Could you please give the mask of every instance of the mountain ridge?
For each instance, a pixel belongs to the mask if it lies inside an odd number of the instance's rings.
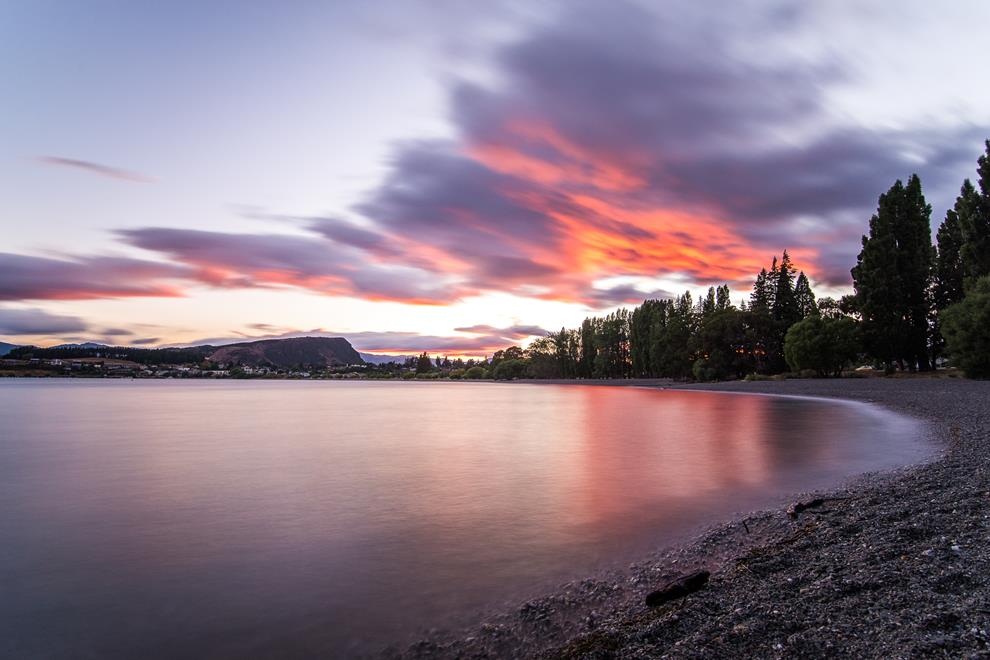
[[[218,348],[206,358],[212,362],[255,367],[266,366],[282,368],[302,367],[327,367],[365,364],[364,360],[345,337],[294,337],[290,338],[258,340],[225,345]]]

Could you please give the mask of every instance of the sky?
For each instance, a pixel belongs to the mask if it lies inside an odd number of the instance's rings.
[[[990,137],[990,90],[985,77],[990,2],[869,2],[639,2],[635,0],[471,3],[451,0],[331,2],[220,1],[168,2],[4,0],[0,10],[0,341],[41,345],[90,340],[118,345],[157,346],[305,335],[343,336],[367,352],[480,355],[617,308],[727,282],[741,300],[761,267],[786,248],[821,296],[850,292],[850,270],[879,195],[897,179],[920,174],[936,228]]]

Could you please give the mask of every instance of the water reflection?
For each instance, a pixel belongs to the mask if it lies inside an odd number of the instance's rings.
[[[0,383],[0,527],[5,531],[0,550],[0,656],[78,655],[239,657],[261,655],[353,654],[438,624],[466,623],[479,609],[536,593],[558,580],[585,575],[599,564],[626,561],[694,530],[701,522],[769,503],[782,493],[832,484],[842,476],[919,459],[927,450],[904,421],[851,406],[753,396],[574,386],[412,383],[188,382],[7,382]]]

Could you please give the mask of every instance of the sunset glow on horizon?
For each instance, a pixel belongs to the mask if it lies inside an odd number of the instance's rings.
[[[982,84],[990,6],[975,2],[946,9],[921,2],[817,5],[747,1],[711,14],[688,3],[514,3],[266,3],[180,3],[152,7],[109,0],[83,5],[52,2],[8,3],[0,12],[0,52],[8,73],[7,116],[2,128],[3,246],[0,250],[0,342],[44,345],[80,341],[152,347],[304,335],[345,336],[361,352],[483,355],[622,306],[728,283],[735,302],[748,295],[754,276],[785,248],[821,296],[846,294],[860,241],[878,197],[895,180],[919,172],[937,225],[990,134],[990,91]]]

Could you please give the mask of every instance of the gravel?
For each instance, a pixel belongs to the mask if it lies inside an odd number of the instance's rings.
[[[870,379],[740,382],[696,387],[704,389],[845,398],[868,402],[924,420],[943,452],[930,464],[860,477],[844,488],[831,492],[795,496],[794,501],[825,500],[791,517],[784,509],[756,513],[709,531],[685,545],[660,552],[631,566],[560,586],[554,593],[493,616],[472,631],[436,632],[407,648],[386,650],[385,657],[420,658],[620,658],[947,657],[990,657],[990,383],[952,379]],[[653,609],[644,606],[645,595],[676,577],[701,569],[712,571],[708,586],[682,600]]]

